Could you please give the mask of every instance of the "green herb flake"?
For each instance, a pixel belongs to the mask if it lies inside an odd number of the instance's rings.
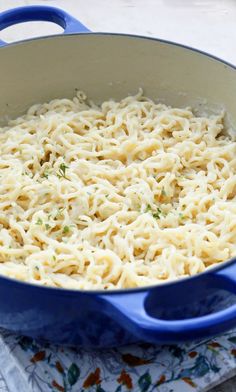
[[[56,261],[56,257],[57,256],[53,255],[53,260]]]
[[[39,270],[39,267],[37,266],[34,267],[36,268],[34,269]]]
[[[148,204],[145,211],[146,213],[152,211],[151,205],[149,204]]]
[[[38,218],[36,224],[37,225],[42,225],[43,223],[42,219],[40,218]]]
[[[48,230],[52,227],[50,225],[46,223],[45,226],[46,230]]]
[[[166,196],[167,195],[165,190],[164,189],[163,187],[161,193],[162,196]]]
[[[45,170],[42,175],[42,177],[46,178],[47,179],[48,179],[50,172],[49,174],[49,169],[45,169]]]
[[[70,227],[69,226],[65,226],[63,229],[63,234],[65,234],[69,233],[70,229]]]
[[[56,214],[56,218],[57,217],[61,216],[63,212],[66,208],[67,207],[60,207],[57,212]]]
[[[153,210],[152,209],[150,205],[151,204],[148,204],[145,211],[146,213],[150,212],[155,219],[160,219],[160,215],[163,214],[163,213],[159,207],[157,207],[157,209],[155,211]]]
[[[66,178],[66,169],[68,169],[68,165],[67,167],[65,163],[61,163],[59,167],[59,171],[57,175],[60,179],[60,177]]]
[[[152,215],[155,219],[160,219],[160,215],[162,214],[162,210],[161,212],[160,208],[157,208],[156,212],[153,212]]]

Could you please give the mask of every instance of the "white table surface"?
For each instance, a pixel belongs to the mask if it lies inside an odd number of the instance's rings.
[[[58,6],[64,9],[76,17],[92,31],[115,32],[130,33],[162,38],[185,44],[205,51],[225,59],[236,65],[236,0],[43,0],[39,1],[25,0],[0,0],[0,12],[17,6],[39,4]],[[21,39],[61,32],[61,28],[53,24],[38,22],[11,27],[0,33],[0,37],[8,42]],[[215,389],[214,392],[232,392],[236,390],[236,378]]]

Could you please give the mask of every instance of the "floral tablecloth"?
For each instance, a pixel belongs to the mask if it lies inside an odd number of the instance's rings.
[[[49,345],[40,345],[29,338],[14,335],[5,331],[1,331],[0,340],[0,392],[120,392],[136,391],[141,392],[184,392],[205,391],[215,385],[236,374],[236,329],[219,337],[199,342],[194,342],[183,345],[157,346],[144,343],[120,348],[100,351],[86,350],[78,348],[66,348]]]

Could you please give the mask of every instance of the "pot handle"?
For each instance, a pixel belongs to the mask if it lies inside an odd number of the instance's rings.
[[[55,23],[61,26],[64,30],[63,34],[80,33],[89,32],[89,29],[76,19],[69,14],[63,10],[59,8],[48,6],[24,6],[11,9],[0,13],[0,31],[6,28],[15,24],[32,21],[46,21]],[[4,46],[8,44],[0,39],[0,46]]]
[[[174,343],[182,341],[199,339],[215,335],[236,326],[236,303],[225,309],[209,314],[198,317],[176,320],[169,320],[157,318],[150,315],[147,309],[147,302],[149,295],[165,298],[166,295],[174,296],[178,295],[178,287],[182,289],[180,294],[186,303],[186,298],[191,289],[191,279],[186,279],[186,281],[161,286],[147,290],[141,290],[137,292],[128,291],[124,294],[115,294],[102,296],[105,301],[105,307],[110,315],[113,314],[113,317],[140,340],[153,342]],[[204,276],[195,278],[195,282],[205,281],[202,286],[221,289],[236,293],[236,266],[232,265],[219,271],[209,273]],[[195,296],[196,298],[202,283],[197,283]]]

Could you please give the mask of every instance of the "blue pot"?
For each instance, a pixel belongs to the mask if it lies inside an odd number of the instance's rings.
[[[96,100],[104,100],[110,97],[119,98],[136,91],[139,86],[144,87],[146,95],[154,98],[158,96],[174,105],[180,105],[194,103],[194,107],[201,107],[201,97],[207,98],[210,108],[223,103],[230,116],[228,120],[235,121],[236,83],[236,70],[234,66],[202,52],[173,43],[149,38],[118,34],[90,33],[86,27],[65,12],[57,8],[42,6],[34,6],[14,9],[0,14],[0,30],[16,23],[35,20],[51,21],[59,24],[65,29],[63,35],[36,39],[7,45],[1,40],[0,45],[0,83],[1,87],[0,108],[0,117],[21,115],[29,105],[58,97],[73,95],[73,90],[78,87],[84,90]],[[9,330],[41,340],[46,340],[57,343],[96,347],[111,347],[139,341],[146,341],[154,343],[173,343],[212,336],[236,326],[236,304],[235,300],[236,284],[236,260],[231,260],[196,276],[148,288],[112,291],[76,291],[38,286],[0,277],[0,326]]]

